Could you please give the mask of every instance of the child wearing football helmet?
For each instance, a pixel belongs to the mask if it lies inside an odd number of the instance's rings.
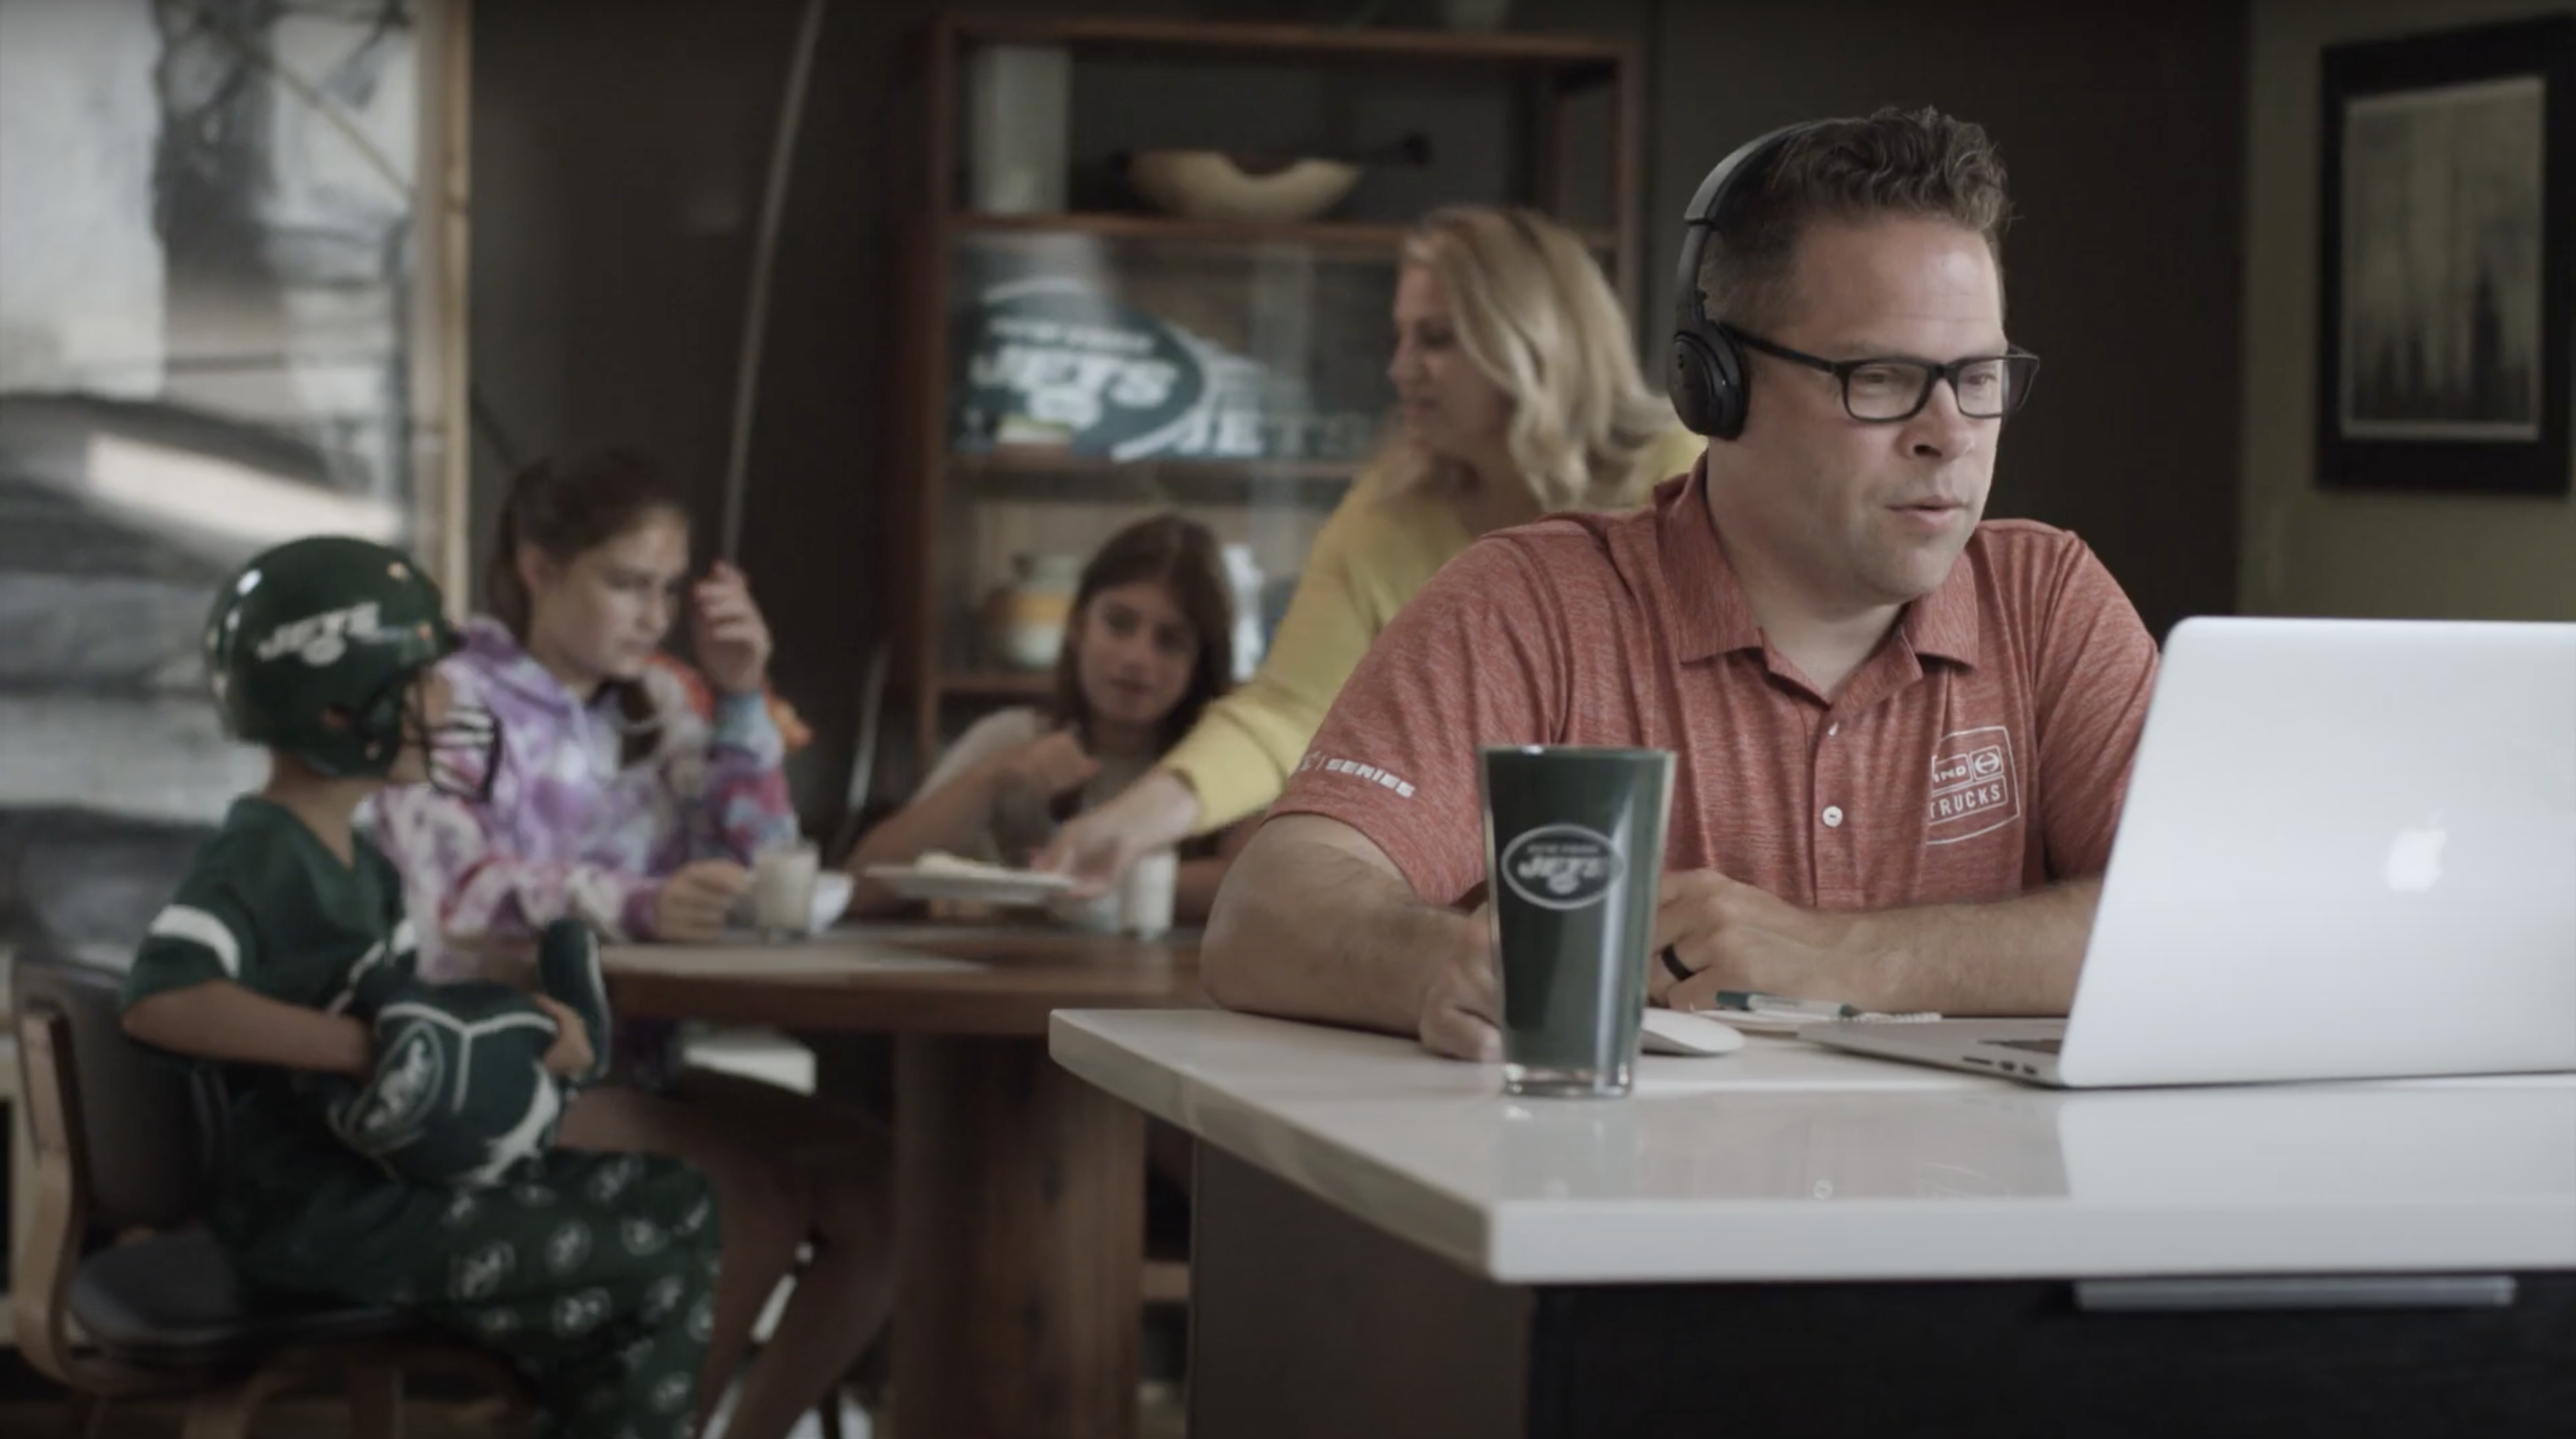
[[[498,737],[486,721],[452,707],[434,662],[456,646],[435,585],[401,552],[354,538],[299,539],[258,556],[224,586],[211,615],[205,646],[214,695],[232,736],[270,750],[267,784],[236,801],[148,932],[128,976],[124,1028],[138,1041],[212,1064],[224,1096],[224,1160],[209,1225],[247,1279],[262,1286],[390,1306],[505,1350],[538,1391],[557,1434],[656,1438],[691,1434],[710,1333],[719,1242],[711,1186],[689,1165],[656,1156],[551,1151],[511,1131],[544,1106],[525,1106],[503,1131],[449,1152],[438,1178],[516,1180],[476,1189],[406,1177],[351,1143],[432,1134],[413,1101],[384,1110],[373,1137],[357,1132],[369,1111],[350,1097],[474,1090],[486,1066],[465,1046],[400,1040],[386,1022],[401,1007],[440,1013],[438,995],[415,986],[416,946],[395,869],[352,822],[358,803],[386,785],[427,782],[470,793],[489,786]],[[489,1067],[540,1087],[597,1073],[607,1015],[585,992],[579,939],[557,938],[552,982],[581,1007],[552,996],[494,998],[489,1013],[536,1051]],[[443,1085],[417,1087],[423,1065],[443,1066]]]

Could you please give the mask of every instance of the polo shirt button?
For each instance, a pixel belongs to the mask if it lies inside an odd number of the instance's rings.
[[[1844,811],[1838,806],[1827,806],[1823,811],[1821,817],[1823,823],[1830,828],[1838,828],[1844,820]]]
[[[1838,735],[1840,726],[1838,722],[1828,726],[1826,733],[1827,737],[1833,737]]]

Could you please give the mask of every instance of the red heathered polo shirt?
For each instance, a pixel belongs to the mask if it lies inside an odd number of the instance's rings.
[[[1712,868],[1805,907],[1842,910],[1995,899],[2102,872],[2156,669],[2156,647],[2116,582],[2078,537],[2036,522],[1981,523],[1940,588],[1906,608],[1896,629],[1829,705],[1762,638],[1722,553],[1701,492],[1705,465],[1659,488],[1649,508],[1620,516],[1566,516],[1487,537],[1447,565],[1391,623],[1350,678],[1272,814],[1318,813],[1353,825],[1387,853],[1426,900],[1455,905],[1485,879],[1476,752],[1480,746],[1531,743],[1657,746],[1678,754],[1666,870]]]

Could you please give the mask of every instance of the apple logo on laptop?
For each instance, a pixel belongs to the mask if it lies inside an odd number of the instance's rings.
[[[2441,817],[2436,813],[2423,826],[2401,829],[2392,841],[2385,864],[2385,879],[2390,891],[2401,893],[2419,893],[2431,890],[2440,879],[2442,852],[2447,840],[2447,832],[2441,825]]]

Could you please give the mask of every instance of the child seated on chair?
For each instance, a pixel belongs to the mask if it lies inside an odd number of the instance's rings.
[[[701,943],[718,939],[759,852],[799,836],[784,771],[785,738],[766,678],[773,641],[745,574],[722,561],[692,579],[691,523],[683,485],[652,458],[621,447],[582,447],[536,460],[511,479],[490,538],[486,612],[464,624],[460,650],[437,665],[457,701],[502,720],[507,753],[488,795],[462,795],[416,784],[383,791],[366,833],[402,876],[408,911],[420,927],[420,974],[440,984],[479,977],[488,948],[522,943],[568,917],[625,942]],[[725,1225],[725,1274],[717,1294],[710,1369],[744,1371],[727,1416],[727,1439],[783,1439],[827,1395],[883,1326],[893,1290],[892,1146],[881,1129],[835,1103],[687,1063],[667,1018],[618,1025],[609,1082],[585,1091],[563,1116],[564,1146],[666,1154],[694,1165],[714,1184]],[[705,708],[658,653],[675,629],[683,629],[710,698]],[[784,1278],[793,1290],[755,1354],[752,1330]]]
[[[849,912],[863,917],[899,908],[901,897],[865,875],[870,866],[910,864],[933,850],[1018,866],[1047,844],[1063,821],[1114,796],[1149,769],[1232,684],[1232,613],[1216,540],[1205,527],[1173,513],[1132,524],[1108,540],[1085,567],[1064,634],[1051,705],[1004,709],[979,720],[945,751],[910,803],[866,833],[845,864],[857,883]],[[1203,922],[1231,859],[1250,839],[1252,824],[1185,846],[1178,866],[1174,913],[1184,925]]]
[[[209,674],[228,731],[271,752],[268,783],[237,801],[141,944],[127,982],[124,1028],[139,1042],[214,1064],[225,1096],[225,1148],[210,1227],[248,1281],[272,1288],[389,1306],[504,1351],[531,1380],[557,1434],[654,1439],[693,1433],[719,1250],[712,1192],[699,1172],[665,1157],[544,1150],[500,1155],[518,1182],[481,1190],[401,1178],[335,1135],[334,1113],[349,1122],[349,1086],[377,1078],[378,1034],[360,1015],[404,993],[417,958],[396,872],[351,822],[360,800],[391,783],[455,783],[459,759],[491,773],[493,731],[455,715],[432,663],[456,645],[435,585],[401,552],[356,539],[313,538],[282,545],[256,558],[221,590],[206,637]],[[529,999],[553,1031],[538,1061],[551,1076],[587,1076],[597,1069],[592,1019],[548,995]],[[430,1047],[417,1063],[462,1063],[462,1050]]]

